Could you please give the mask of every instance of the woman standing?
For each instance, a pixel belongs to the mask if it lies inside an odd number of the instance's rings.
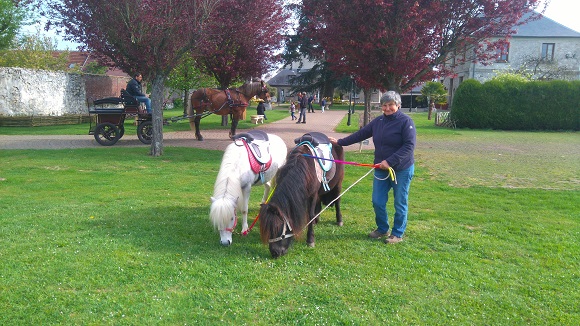
[[[375,149],[374,154],[374,164],[381,164],[374,172],[372,200],[377,228],[368,235],[372,238],[380,238],[386,235],[385,243],[393,244],[402,241],[407,224],[408,208],[408,197],[410,185],[414,174],[414,152],[416,141],[416,132],[413,120],[407,115],[400,111],[401,103],[401,97],[397,92],[389,91],[380,100],[383,114],[375,119],[358,131],[342,139],[336,139],[329,136],[331,142],[343,146],[351,145],[372,137]],[[388,200],[388,193],[393,188],[394,207],[395,211],[393,225],[389,236],[389,225],[386,207]],[[396,177],[391,179],[389,169],[394,170]]]

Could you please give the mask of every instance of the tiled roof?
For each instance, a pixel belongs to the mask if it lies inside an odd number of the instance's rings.
[[[91,62],[97,62],[96,58],[88,52],[74,51],[69,51],[68,62],[67,67],[72,68],[76,66],[84,67]],[[111,76],[127,76],[129,75],[117,68],[108,68],[106,75]],[[60,53],[60,51],[55,51],[53,55],[57,57]]]
[[[569,28],[543,15],[542,17],[536,20],[531,21],[523,25],[516,27],[517,32],[511,37],[580,37],[580,33]],[[522,17],[522,20],[529,18],[533,13],[528,13]]]
[[[299,71],[297,71],[289,69],[282,69],[273,77],[267,81],[268,85],[275,87],[292,86],[289,82],[289,77],[291,76],[295,76],[308,70],[302,69]]]

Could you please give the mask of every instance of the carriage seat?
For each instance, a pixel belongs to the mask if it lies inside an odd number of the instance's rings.
[[[246,142],[249,143],[253,142],[254,140],[261,141],[268,141],[269,139],[267,133],[261,130],[252,130],[245,132],[234,135],[233,138],[234,141],[241,138],[245,138]]]
[[[133,96],[128,93],[125,89],[121,89],[121,96],[126,113],[133,114],[141,114],[139,115],[147,114],[146,109],[143,103],[141,103]]]
[[[300,137],[295,139],[293,143],[298,144],[303,142],[307,142],[311,143],[313,147],[319,147],[320,144],[330,144],[330,141],[327,135],[319,132],[309,132]]]
[[[139,104],[140,104],[136,98],[128,93],[125,89],[121,89],[121,98],[123,99],[125,106],[139,106]]]
[[[115,104],[119,104],[123,103],[123,99],[122,98],[114,97],[107,97],[109,98],[98,99],[93,101],[93,104],[96,105]]]

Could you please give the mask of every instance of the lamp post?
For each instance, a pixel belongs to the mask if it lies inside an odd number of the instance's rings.
[[[354,76],[350,76],[351,80],[351,89],[349,97],[349,101],[348,114],[347,126],[350,126],[351,124],[351,115],[354,114]],[[351,106],[352,104],[352,108],[351,110]]]

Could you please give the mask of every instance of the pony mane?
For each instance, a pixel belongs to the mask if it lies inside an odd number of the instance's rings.
[[[262,91],[262,82],[252,82],[250,83],[246,83],[239,87],[238,91],[243,94],[247,96],[246,97],[250,98],[258,94]]]
[[[210,217],[214,225],[218,229],[224,229],[229,222],[232,216],[234,216],[238,200],[242,199],[242,195],[239,177],[235,174],[238,169],[237,165],[240,162],[239,151],[235,144],[230,144],[225,150],[219,172],[214,185],[214,192],[212,198],[212,202],[210,210]]]
[[[279,170],[275,178],[276,182],[276,187],[268,204],[261,205],[260,214],[260,221],[261,239],[265,244],[271,238],[278,236],[269,233],[281,231],[282,227],[282,221],[281,216],[286,216],[290,222],[296,235],[299,236],[303,228],[308,221],[308,207],[307,202],[311,197],[316,195],[320,186],[312,160],[305,157],[301,154],[308,152],[305,146],[300,146],[289,153],[287,157],[286,162]]]

